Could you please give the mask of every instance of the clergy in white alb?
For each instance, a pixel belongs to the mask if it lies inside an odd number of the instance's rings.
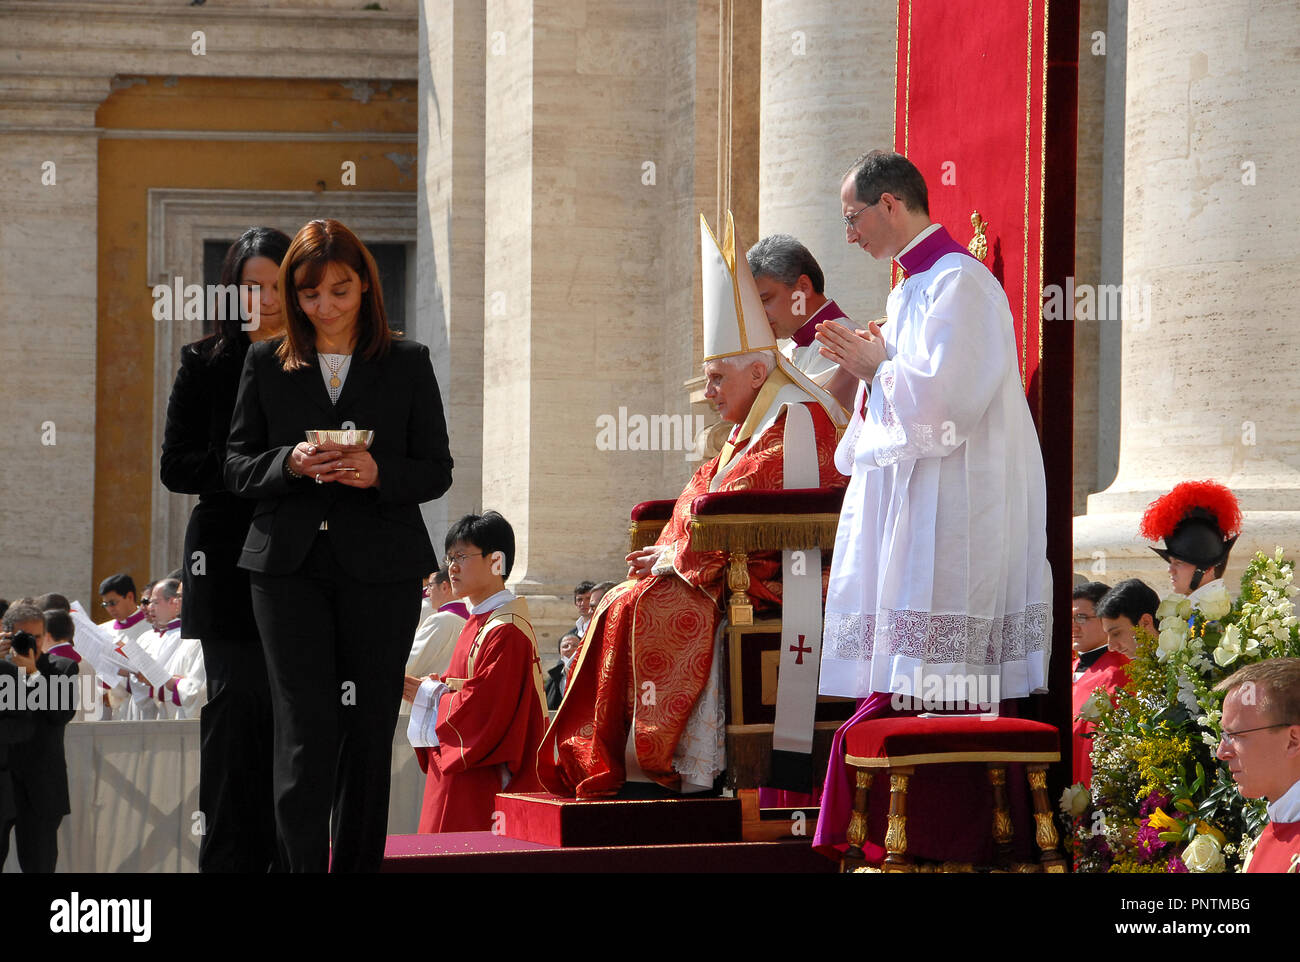
[[[857,337],[840,326],[823,324],[817,335],[836,360],[862,377],[851,422],[835,454],[838,468],[851,476],[840,516],[826,605],[820,692],[863,699],[875,692],[898,692],[937,699],[950,706],[986,704],[1045,690],[1049,655],[1051,574],[1046,558],[1046,488],[1040,448],[1021,382],[1012,318],[1003,289],[987,268],[929,219],[924,179],[902,155],[872,152],[859,160],[845,178],[841,195],[848,239],[879,259],[896,256],[906,278],[888,296],[886,326],[870,325],[868,337]]]
[[[155,691],[159,719],[181,719],[198,718],[207,699],[206,672],[200,640],[181,638],[175,646],[170,656],[163,664],[171,679]]]
[[[440,675],[447,670],[460,633],[468,617],[468,611],[463,603],[452,596],[446,571],[441,569],[430,580],[425,597],[422,601],[421,616],[407,661],[406,675],[421,678]],[[410,706],[404,699],[400,709],[400,714],[410,714]]]

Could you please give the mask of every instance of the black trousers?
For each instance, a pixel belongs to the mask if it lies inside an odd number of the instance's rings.
[[[253,609],[266,656],[274,719],[274,784],[276,821],[282,869],[299,872],[375,872],[381,868],[387,829],[392,741],[400,706],[405,666],[420,614],[421,578],[375,585],[357,581],[339,566],[326,532],[320,533],[299,571],[289,575],[250,574]]]
[[[62,814],[51,816],[35,810],[24,801],[19,807],[18,813],[0,821],[0,867],[8,857],[11,830],[15,833],[16,849],[19,866],[23,873],[55,873],[58,855],[58,828],[63,818]]]
[[[264,873],[275,868],[278,853],[276,838],[273,780],[273,714],[265,658],[260,641],[255,637],[240,640],[202,639],[209,697],[200,714],[200,807],[205,819],[205,831],[200,843],[199,871],[205,873]]]

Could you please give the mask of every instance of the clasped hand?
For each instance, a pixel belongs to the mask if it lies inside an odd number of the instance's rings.
[[[874,321],[870,322],[866,330],[852,329],[834,320],[818,323],[815,329],[821,355],[833,361],[851,375],[870,384],[879,366],[886,358],[884,338],[879,325]]]
[[[305,441],[295,446],[289,457],[290,468],[297,474],[315,479],[318,483],[335,482],[357,488],[378,487],[378,467],[370,453],[363,448],[318,448]]]

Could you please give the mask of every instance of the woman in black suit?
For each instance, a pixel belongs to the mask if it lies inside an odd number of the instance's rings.
[[[250,343],[274,336],[284,329],[278,286],[279,266],[291,242],[287,235],[269,227],[249,228],[228,250],[221,270],[222,285],[238,285],[247,325],[236,312],[216,322],[214,334],[181,349],[180,366],[169,400],[160,465],[161,481],[171,492],[200,495],[186,530],[183,565],[182,635],[201,640],[207,676],[208,700],[200,716],[200,807],[206,822],[200,844],[200,872],[266,872],[275,864],[276,852],[272,781],[272,713],[265,661],[252,611],[248,574],[238,567],[238,556],[252,517],[253,503],[228,492],[222,478],[226,444],[240,374]]]
[[[356,237],[336,220],[314,220],[298,231],[278,275],[287,313],[284,338],[252,346],[244,364],[227,452],[225,479],[234,492],[257,500],[239,564],[250,571],[253,608],[266,654],[275,714],[275,796],[280,852],[286,869],[299,871],[377,871],[382,862],[387,822],[392,740],[401,699],[405,665],[420,612],[422,577],[438,563],[418,505],[442,496],[450,486],[452,463],[440,396],[427,347],[394,337],[387,323],[374,259]],[[373,430],[371,447],[311,446],[304,433],[316,429]]]

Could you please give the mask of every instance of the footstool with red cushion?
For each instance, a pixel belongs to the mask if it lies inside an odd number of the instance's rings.
[[[1052,725],[1020,718],[972,715],[888,717],[862,720],[845,732],[845,761],[856,774],[854,808],[847,834],[849,846],[841,865],[846,872],[866,866],[862,846],[866,839],[868,795],[875,773],[884,769],[890,775],[890,801],[883,870],[889,872],[917,870],[907,856],[906,797],[909,780],[918,767],[930,764],[985,763],[994,796],[992,831],[998,868],[1025,871],[1065,872],[1065,865],[1047,796],[1046,767],[1060,759],[1058,730]],[[1006,796],[1007,763],[1025,763],[1033,799],[1035,830],[1040,865],[1011,865],[1012,823]],[[971,866],[953,866],[950,870],[971,870]]]

